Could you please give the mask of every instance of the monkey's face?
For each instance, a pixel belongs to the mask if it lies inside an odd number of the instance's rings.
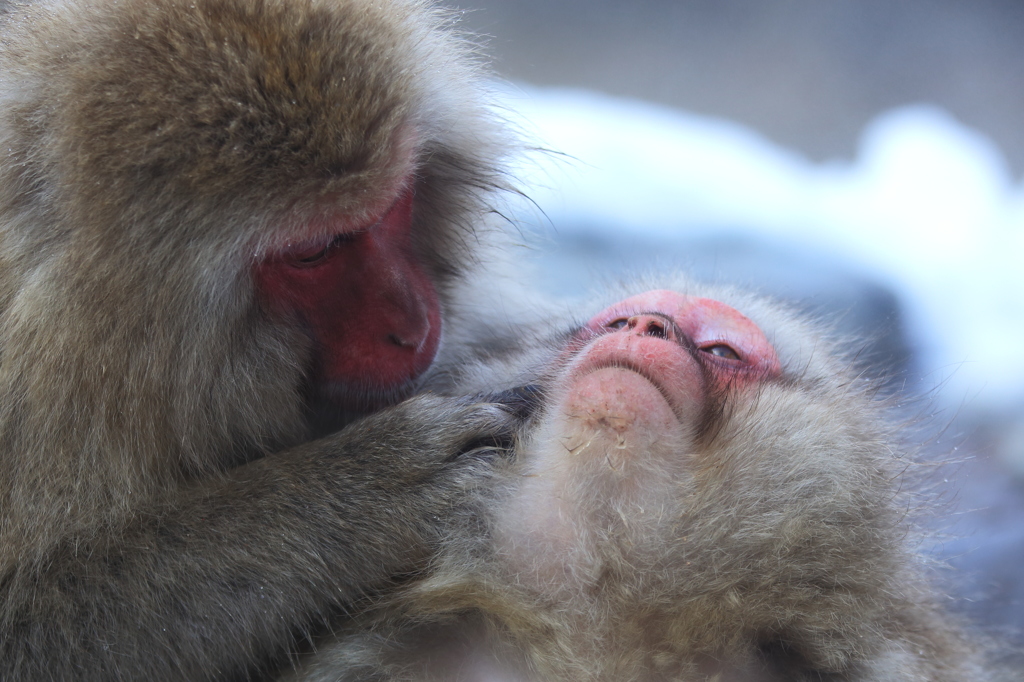
[[[573,345],[582,345],[563,374],[556,413],[563,420],[566,436],[591,445],[601,443],[615,451],[647,451],[665,437],[692,438],[699,435],[723,395],[755,386],[780,374],[780,366],[774,350],[758,327],[739,312],[719,302],[661,289],[634,296],[601,312],[588,323]],[[610,451],[606,457],[617,459]]]
[[[686,516],[687,501],[696,491],[695,472],[714,464],[707,453],[726,412],[754,400],[762,388],[782,375],[777,354],[760,328],[738,311],[718,301],[657,289],[625,300],[595,315],[567,345],[538,424],[519,451],[526,476],[512,499],[514,525],[502,524],[498,535],[522,556],[544,554],[563,556],[593,552],[595,538],[615,527],[630,534],[614,542],[638,551],[664,533],[665,520]],[[649,532],[640,530],[650,521]]]
[[[778,357],[762,331],[749,319],[724,303],[665,290],[655,290],[626,299],[594,316],[569,344],[541,430],[554,429],[558,435],[547,433],[565,449],[564,463],[593,462],[610,471],[628,470],[664,451],[664,457],[695,449],[717,420],[727,400],[732,405],[782,373]]]
[[[256,282],[263,297],[272,308],[297,316],[316,342],[320,361],[319,374],[325,384],[354,393],[399,389],[427,369],[436,354],[442,321],[436,288],[410,246],[414,192],[408,188],[378,217],[354,224],[343,215],[328,214],[314,222],[327,224],[328,229],[312,230],[318,237],[286,246],[263,261],[256,267]]]

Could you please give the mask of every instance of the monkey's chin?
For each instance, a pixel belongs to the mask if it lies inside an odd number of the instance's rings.
[[[567,434],[574,443],[566,443],[573,454],[584,456],[598,448],[602,456],[612,458],[617,453],[623,456],[633,453],[647,452],[652,445],[664,439],[666,435],[680,432],[684,428],[662,390],[646,377],[631,369],[620,367],[604,367],[574,378],[567,387],[560,409],[567,420]]]
[[[507,508],[496,514],[493,540],[514,572],[518,583],[556,599],[599,581],[607,558],[648,554],[662,547],[664,538],[656,527],[663,513],[676,514],[673,501],[680,497],[680,487],[692,479],[693,428],[677,414],[660,388],[645,376],[633,370],[620,367],[603,367],[573,376],[564,385],[520,449],[520,459],[523,469]],[[660,510],[645,516],[643,510]]]

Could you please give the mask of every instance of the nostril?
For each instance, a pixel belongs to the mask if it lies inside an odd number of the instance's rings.
[[[638,314],[629,318],[625,325],[629,331],[644,336],[651,336],[657,338],[669,338],[670,334],[670,322],[658,314]]]
[[[664,326],[658,322],[653,320],[648,323],[645,332],[647,335],[659,338],[665,338],[666,334]]]
[[[388,334],[388,341],[392,344],[399,347],[409,347],[414,348],[417,344],[409,342],[396,334]]]

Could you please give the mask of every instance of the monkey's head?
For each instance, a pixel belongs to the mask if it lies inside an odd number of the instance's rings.
[[[194,434],[205,413],[250,434],[292,428],[296,404],[327,399],[347,410],[374,409],[409,394],[443,342],[442,324],[458,277],[472,261],[492,190],[505,184],[497,165],[505,151],[504,137],[483,100],[478,66],[467,41],[456,38],[440,10],[420,0],[70,0],[26,6],[3,18],[5,41],[0,50],[0,142],[6,156],[0,167],[0,222],[4,268],[0,281],[0,299],[10,308],[23,299],[45,298],[11,335],[54,350],[72,381],[88,377],[126,395],[115,400],[131,404],[139,393],[165,396],[167,406],[193,412],[166,417]],[[183,433],[164,440],[192,439]]]
[[[660,516],[676,505],[685,484],[693,482],[694,474],[713,462],[698,455],[720,436],[725,422],[736,410],[755,400],[764,388],[779,381],[783,371],[775,350],[759,327],[735,309],[716,300],[664,290],[655,290],[625,299],[598,313],[570,337],[548,378],[544,406],[520,453],[530,477],[519,496],[531,498],[525,507],[531,523],[516,525],[535,541],[540,537],[554,541],[553,554],[559,554],[557,543],[577,543],[576,530],[591,523],[593,516],[617,515],[623,507],[649,507]]]
[[[826,340],[811,327],[757,299],[733,295],[731,305],[698,294],[656,290],[628,298],[597,314],[571,336],[542,386],[544,399],[517,449],[518,461],[505,496],[490,517],[499,583],[515,584],[539,604],[555,603],[584,619],[598,609],[604,622],[618,624],[641,613],[651,631],[671,631],[670,645],[715,657],[734,642],[746,642],[747,652],[779,646],[825,670],[841,669],[853,643],[871,635],[886,601],[898,592],[888,581],[902,572],[900,512],[893,503],[900,469],[886,422],[854,373],[840,363]]]

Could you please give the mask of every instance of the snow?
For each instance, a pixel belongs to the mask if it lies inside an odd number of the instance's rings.
[[[501,92],[503,110],[530,139],[551,152],[533,153],[516,172],[531,202],[514,208],[520,224],[567,230],[589,230],[619,237],[626,233],[671,242],[724,230],[797,245],[811,253],[838,254],[869,277],[895,291],[905,309],[911,342],[919,354],[920,366],[949,401],[986,409],[1019,408],[1024,402],[1024,186],[1013,178],[997,146],[936,107],[914,106],[883,113],[865,128],[855,160],[815,163],[741,125],[587,91],[516,87]]]

